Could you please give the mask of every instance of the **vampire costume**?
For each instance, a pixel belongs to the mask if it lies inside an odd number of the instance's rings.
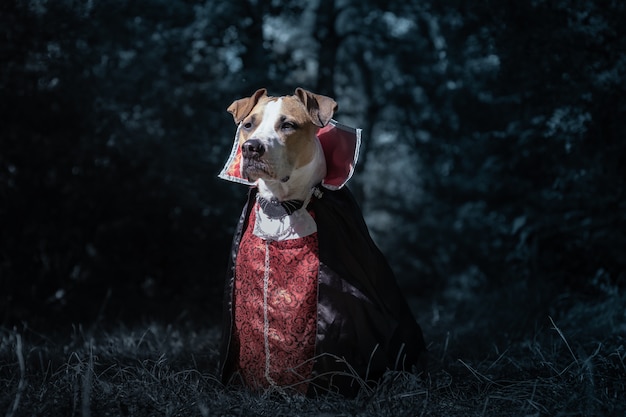
[[[358,156],[360,130],[347,127],[333,121],[318,132],[327,162],[327,176],[321,184],[315,187],[309,200],[294,212],[314,219],[317,231],[301,238],[286,240],[264,239],[262,233],[256,233],[257,214],[268,202],[260,199],[253,184],[248,183],[239,173],[240,154],[237,133],[231,155],[219,177],[252,186],[234,235],[225,288],[223,333],[220,370],[223,383],[241,383],[257,390],[275,387],[288,388],[310,395],[331,391],[351,396],[357,393],[362,384],[374,383],[387,370],[414,370],[416,366],[423,366],[426,358],[426,349],[421,329],[415,320],[386,260],[371,238],[356,201],[344,185],[351,176]]]

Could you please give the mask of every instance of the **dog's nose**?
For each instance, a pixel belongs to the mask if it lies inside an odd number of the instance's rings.
[[[263,155],[265,151],[263,144],[257,139],[249,139],[242,144],[242,153],[244,157],[249,158],[257,158]]]

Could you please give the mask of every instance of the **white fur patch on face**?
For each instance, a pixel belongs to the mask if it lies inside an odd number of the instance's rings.
[[[278,132],[276,132],[276,122],[281,115],[282,102],[282,98],[276,99],[278,100],[268,102],[264,108],[262,121],[254,133],[254,136],[263,142],[267,147],[271,146],[270,142],[274,139],[278,138]]]

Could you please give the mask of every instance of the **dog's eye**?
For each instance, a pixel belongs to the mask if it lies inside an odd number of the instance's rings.
[[[253,125],[252,122],[247,122],[243,124],[244,129],[248,130],[252,128]]]
[[[283,130],[295,130],[297,126],[295,123],[289,122],[283,122],[280,127],[282,131]]]

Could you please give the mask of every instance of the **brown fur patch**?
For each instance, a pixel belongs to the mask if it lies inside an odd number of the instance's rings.
[[[271,101],[275,101],[277,99],[274,97],[270,97],[266,96],[261,98],[255,106],[251,111],[248,116],[244,118],[243,123],[244,124],[251,122],[253,125],[252,129],[247,130],[242,127],[240,132],[239,143],[240,147],[255,131],[263,120],[264,110],[267,103]]]
[[[287,157],[289,162],[294,168],[298,168],[307,164],[312,160],[315,153],[315,145],[314,138],[318,128],[312,122],[309,115],[301,101],[297,98],[293,96],[288,96],[283,98],[281,112],[284,117],[281,117],[276,123],[276,129],[287,148]],[[285,122],[289,122],[294,123],[297,127],[295,130],[286,132],[281,131],[280,125]]]

